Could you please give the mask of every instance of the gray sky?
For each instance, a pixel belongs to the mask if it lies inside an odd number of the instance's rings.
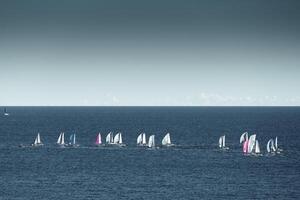
[[[1,72],[0,87],[0,105],[157,105],[300,105],[299,80],[300,68],[300,2],[288,0],[284,1],[278,0],[233,0],[223,1],[215,0],[199,1],[167,0],[163,1],[129,0],[84,1],[74,0],[41,1],[37,0],[24,1],[20,0],[0,0],[0,68]]]

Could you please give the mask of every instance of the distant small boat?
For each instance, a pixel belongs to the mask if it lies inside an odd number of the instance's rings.
[[[74,147],[78,147],[79,146],[76,142],[76,134],[74,133],[75,134],[71,134],[69,140],[69,146]]]
[[[225,135],[224,135],[220,137],[219,140],[219,148],[223,150],[229,149],[229,148],[225,146]]]
[[[41,146],[44,144],[41,142],[40,135],[39,133],[38,133],[33,144],[31,145],[37,147],[37,146]]]
[[[267,146],[267,152],[270,153],[279,153],[283,150],[279,148],[278,147],[278,138],[276,137],[275,136],[275,140],[271,139],[268,141]]]
[[[101,135],[99,132],[96,138],[95,145],[99,146],[102,145]]]
[[[114,140],[113,142],[113,133],[111,132],[110,131],[106,137],[106,145],[110,145],[113,144]]]
[[[164,146],[171,147],[169,146],[173,146],[175,145],[171,143],[170,133],[167,133],[162,140],[162,145]]]
[[[256,134],[254,134],[250,136],[248,142],[248,146],[247,153],[253,153],[253,152],[255,145],[256,138]]]
[[[141,133],[137,138],[137,145],[140,146],[147,146],[146,135],[145,133]]]
[[[275,144],[274,146],[274,141],[275,140],[271,139],[267,142],[267,152],[270,153],[275,153],[276,151]]]
[[[151,135],[149,138],[148,145],[149,148],[155,148],[155,135]]]
[[[248,140],[248,132],[244,132],[240,137],[240,144],[244,143],[243,142]]]
[[[256,154],[260,154],[261,152],[260,153],[260,148],[258,140],[255,140],[255,146],[254,153]]]
[[[114,137],[113,142],[112,144],[120,146],[125,146],[125,144],[123,144],[122,135],[122,133],[121,132],[117,133]]]
[[[60,133],[60,134],[58,138],[57,143],[57,144],[61,146],[65,146],[65,144],[64,140],[65,142],[64,137],[64,132]]]
[[[7,110],[8,109],[4,108],[4,116],[9,116],[10,115]]]

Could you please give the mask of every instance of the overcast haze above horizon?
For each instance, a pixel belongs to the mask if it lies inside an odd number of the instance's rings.
[[[191,0],[187,1],[171,0],[160,1],[132,0],[125,1],[121,0],[88,0],[62,0],[44,1],[0,0],[0,68],[1,72],[0,87],[1,92],[0,105],[7,106],[82,106],[201,106],[300,106],[300,94],[299,90],[300,80],[300,2],[289,0],[284,1],[276,0],[230,0],[226,1],[212,0]]]

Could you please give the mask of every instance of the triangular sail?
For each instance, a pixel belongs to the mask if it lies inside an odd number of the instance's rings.
[[[38,144],[38,141],[36,136],[34,143],[35,145]]]
[[[117,134],[116,134],[113,140],[113,143],[119,143],[120,139],[120,133],[119,133]]]
[[[249,140],[245,140],[247,141],[244,141],[243,146],[243,151],[244,153],[248,153],[248,148]]]
[[[248,153],[251,153],[253,151],[256,139],[256,134],[254,134],[249,137],[248,149]]]
[[[255,143],[255,153],[260,153],[260,149],[258,140],[256,140]]]
[[[58,138],[57,143],[57,144],[61,144],[62,134],[61,132]]]
[[[111,131],[106,137],[106,143],[112,143],[113,141],[113,134]]]
[[[120,144],[124,143],[122,141],[122,133],[119,133],[119,144]]]
[[[149,147],[152,148],[150,147],[155,147],[155,135],[151,135],[149,138],[148,148]]]
[[[162,145],[170,145],[171,143],[170,135],[168,132],[164,137],[162,141]]]
[[[224,143],[222,143],[223,137],[222,135],[219,139],[219,147],[222,148],[222,144]]]
[[[222,146],[225,147],[225,134],[223,137]]]
[[[270,139],[267,143],[267,152],[270,153],[271,151],[271,146],[270,148],[271,144],[271,141],[272,143],[273,139]]]
[[[37,139],[37,144],[41,144],[40,134],[38,133],[37,137],[36,141]]]
[[[240,137],[240,144],[247,140],[248,140],[248,132],[244,132]]]
[[[65,144],[64,139],[64,133],[63,131],[61,138],[61,143],[59,144],[63,144],[61,145]]]
[[[277,151],[278,148],[277,137],[276,135],[275,141],[275,145],[274,146]]]
[[[143,133],[141,133],[137,138],[137,144],[142,144],[143,140]]]
[[[101,144],[102,143],[101,138],[101,134],[99,132],[98,135],[97,135],[95,144]]]
[[[146,138],[146,134],[144,132],[142,135],[142,144],[147,144]]]

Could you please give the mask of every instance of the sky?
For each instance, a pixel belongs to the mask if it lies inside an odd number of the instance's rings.
[[[296,0],[178,0],[29,0],[0,0],[0,105],[5,106],[300,106],[300,2]]]

